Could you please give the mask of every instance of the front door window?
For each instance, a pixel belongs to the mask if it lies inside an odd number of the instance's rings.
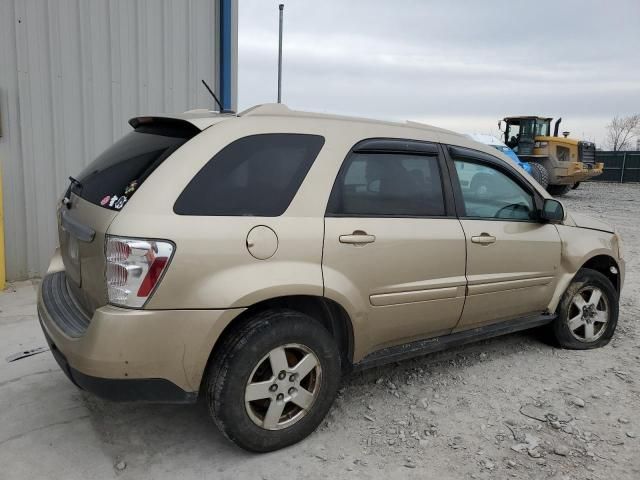
[[[464,205],[465,217],[472,218],[515,220],[531,220],[536,218],[533,197],[516,182],[500,171],[490,166],[465,160],[455,160],[456,169],[460,183]]]

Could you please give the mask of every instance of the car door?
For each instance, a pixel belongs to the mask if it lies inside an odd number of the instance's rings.
[[[466,274],[468,285],[464,309],[456,331],[480,326],[544,311],[552,298],[561,256],[561,241],[555,225],[538,221],[538,210],[543,199],[515,168],[492,156],[464,148],[448,147],[449,163],[460,221],[466,236],[467,254]]]
[[[355,360],[378,348],[425,337],[449,333],[458,322],[463,307],[465,286],[465,240],[461,226],[455,215],[451,186],[448,178],[443,183],[444,160],[439,154],[439,145],[421,142],[373,139],[359,143],[346,158],[335,181],[326,214],[323,256],[323,273],[326,295],[349,307],[355,330]]]

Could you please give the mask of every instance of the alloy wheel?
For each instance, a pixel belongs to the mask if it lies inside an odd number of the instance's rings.
[[[568,325],[570,331],[573,337],[582,342],[592,342],[598,340],[605,332],[610,316],[610,312],[608,300],[603,291],[596,287],[590,286],[586,286],[579,290],[573,298],[569,308]]]
[[[301,420],[311,409],[319,394],[322,378],[322,369],[319,361],[315,353],[305,346],[300,344],[287,344],[273,349],[259,361],[249,377],[245,390],[245,408],[250,419],[257,425],[268,430],[278,430],[289,427]]]

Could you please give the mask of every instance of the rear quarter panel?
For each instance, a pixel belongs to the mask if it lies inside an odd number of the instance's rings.
[[[174,257],[158,289],[145,308],[151,309],[221,309],[249,306],[263,300],[288,295],[323,295],[322,254],[326,203],[340,162],[346,153],[344,139],[336,125],[295,119],[252,118],[246,117],[227,120],[209,128],[190,141],[157,169],[149,180],[144,183],[111,226],[109,234],[173,240],[176,245]],[[173,212],[174,202],[192,178],[217,152],[236,139],[260,133],[306,133],[324,135],[325,143],[302,185],[286,212],[279,217],[223,216],[196,216],[178,215]],[[264,260],[255,259],[247,250],[247,235],[252,228],[259,225],[268,226],[278,236],[278,249],[271,258]]]

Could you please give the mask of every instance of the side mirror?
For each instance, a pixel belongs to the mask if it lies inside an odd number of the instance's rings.
[[[540,219],[544,221],[551,222],[562,222],[565,218],[565,211],[562,203],[554,199],[545,199],[543,205],[542,209],[540,212]]]

